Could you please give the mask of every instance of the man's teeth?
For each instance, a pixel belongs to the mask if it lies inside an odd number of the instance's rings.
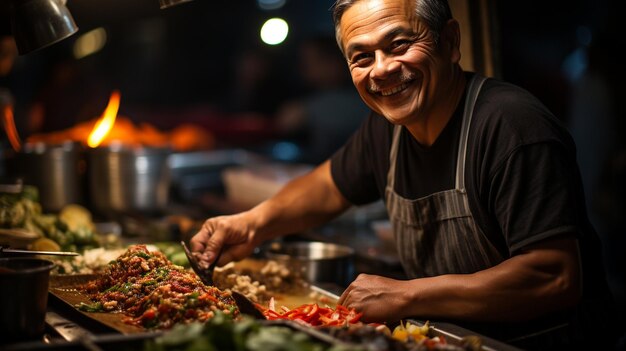
[[[409,85],[408,83],[404,83],[394,88],[388,90],[384,90],[379,93],[383,96],[388,96],[394,94],[403,90]]]

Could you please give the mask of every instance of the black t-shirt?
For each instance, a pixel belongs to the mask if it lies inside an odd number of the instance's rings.
[[[591,230],[586,219],[584,199],[575,157],[575,145],[563,125],[532,95],[516,86],[490,78],[485,83],[477,100],[470,128],[466,161],[465,183],[472,213],[480,228],[500,251],[504,257],[508,257],[525,245],[556,235],[580,235]],[[371,114],[361,127],[331,159],[333,179],[344,196],[356,206],[383,198],[386,185],[393,125],[380,115]],[[432,146],[423,148],[405,128],[399,140],[395,191],[405,198],[416,199],[441,191],[453,189],[455,184],[456,160],[464,102],[463,98],[452,118]]]
[[[607,291],[598,238],[587,217],[582,185],[575,157],[576,152],[574,142],[565,128],[539,100],[521,88],[495,79],[488,79],[484,84],[476,102],[469,133],[464,179],[471,211],[478,226],[504,257],[510,257],[525,246],[550,237],[563,236],[579,238],[583,267],[584,298],[594,300],[607,297]],[[394,126],[382,116],[372,113],[345,145],[331,157],[331,169],[333,180],[343,195],[356,206],[384,198],[389,166],[389,156]],[[451,119],[432,146],[423,148],[405,128],[399,140],[395,187],[395,191],[404,198],[416,199],[441,191],[453,189],[455,185],[456,159],[465,98],[463,98]]]

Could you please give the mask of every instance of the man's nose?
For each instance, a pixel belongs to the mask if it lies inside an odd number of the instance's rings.
[[[388,55],[382,51],[375,51],[375,59],[374,66],[370,74],[371,78],[375,78],[379,79],[384,78],[400,69],[400,63],[394,60],[392,55]]]

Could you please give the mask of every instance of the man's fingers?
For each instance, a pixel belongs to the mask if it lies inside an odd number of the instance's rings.
[[[349,296],[351,289],[352,291],[352,285],[349,285],[344,291],[340,297],[338,303],[339,304],[343,306],[346,306],[346,304],[348,301],[348,294]]]
[[[223,231],[219,230],[213,232],[210,236],[206,241],[203,253],[203,259],[209,263],[214,261],[223,249],[224,244],[226,235]]]
[[[211,236],[213,229],[208,220],[203,223],[203,224],[200,230],[192,237],[190,241],[191,251],[194,252],[198,252],[203,253],[205,250],[206,244],[208,240]]]

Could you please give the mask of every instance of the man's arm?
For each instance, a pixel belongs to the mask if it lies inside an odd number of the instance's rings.
[[[364,321],[387,321],[414,316],[429,318],[442,318],[471,321],[522,321],[531,319],[553,311],[562,310],[575,305],[581,297],[582,278],[580,268],[577,240],[572,238],[556,238],[544,240],[528,247],[515,256],[491,268],[471,274],[456,274],[402,281],[367,275],[362,275],[346,289],[341,298],[340,303],[364,312]]]
[[[323,223],[335,217],[348,208],[350,204],[342,195],[336,186],[332,178],[330,168],[330,161],[326,161],[311,172],[290,182],[274,196],[248,211],[234,215],[217,217],[206,220],[202,228],[191,240],[192,250],[204,253],[200,258],[206,263],[213,261],[220,249],[225,248],[219,263],[224,264],[231,261],[243,259],[250,254],[255,247],[267,240],[280,236],[301,231]]]

